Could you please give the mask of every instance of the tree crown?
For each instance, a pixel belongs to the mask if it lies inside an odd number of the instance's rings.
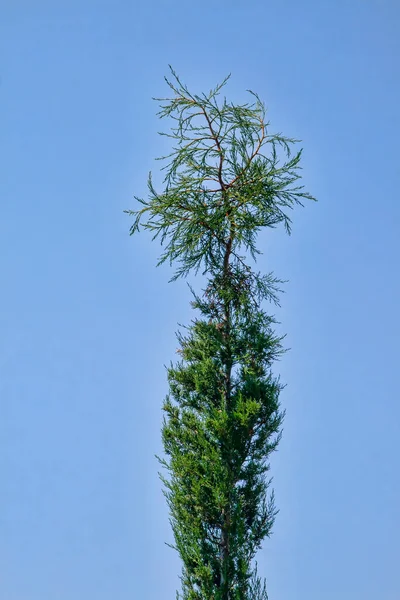
[[[221,262],[227,239],[231,239],[231,252],[234,262],[242,263],[241,251],[249,252],[254,259],[259,252],[256,246],[257,233],[263,227],[273,227],[282,222],[289,234],[291,229],[289,210],[306,199],[315,199],[298,185],[301,151],[292,152],[297,140],[269,132],[269,123],[266,119],[266,108],[256,93],[249,91],[253,102],[238,105],[228,102],[225,97],[220,102],[220,94],[229,77],[207,94],[192,94],[171,67],[172,80],[165,79],[173,94],[173,98],[159,98],[161,118],[170,117],[174,123],[170,133],[160,134],[171,138],[175,144],[170,154],[159,158],[165,162],[164,190],[160,192],[155,189],[150,172],[148,181],[149,199],[136,198],[142,206],[139,210],[126,211],[134,217],[131,234],[139,230],[140,225],[153,232],[154,238],[160,236],[164,248],[159,262],[179,263],[173,278],[185,276],[192,270],[211,270]]]

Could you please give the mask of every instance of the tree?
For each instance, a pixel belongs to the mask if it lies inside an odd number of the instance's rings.
[[[253,268],[259,251],[256,245],[258,231],[283,224],[289,234],[291,225],[289,211],[304,200],[313,198],[298,185],[301,151],[291,152],[296,140],[270,133],[264,105],[254,92],[250,103],[238,105],[220,99],[220,93],[228,78],[207,94],[193,95],[171,68],[172,79],[167,81],[173,97],[161,99],[160,118],[171,117],[175,123],[167,135],[175,144],[165,163],[164,190],[157,192],[149,175],[149,199],[138,199],[142,206],[128,213],[134,217],[131,233],[137,232],[141,225],[162,241],[163,249],[159,264],[168,261],[177,267],[173,279],[201,271],[206,278],[205,289],[200,293],[192,289],[196,317],[189,326],[178,334],[180,361],[168,369],[169,393],[163,404],[164,418],[162,433],[165,457],[160,459],[167,472],[162,478],[169,507],[176,548],[183,562],[181,598],[185,600],[263,600],[267,598],[265,582],[258,575],[254,558],[264,539],[270,535],[276,514],[273,492],[269,493],[269,457],[279,444],[283,414],[279,400],[281,382],[272,373],[272,364],[283,351],[281,338],[273,333],[274,318],[262,308],[266,300],[278,303],[280,281],[271,274],[264,275]]]

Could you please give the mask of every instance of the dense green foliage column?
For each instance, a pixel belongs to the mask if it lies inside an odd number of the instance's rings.
[[[310,196],[297,185],[300,153],[290,154],[294,140],[269,133],[263,104],[254,93],[252,104],[236,105],[218,100],[222,84],[208,94],[199,96],[190,93],[173,72],[173,82],[167,81],[173,92],[173,98],[161,100],[161,117],[171,117],[175,124],[169,135],[176,145],[167,160],[164,190],[158,194],[149,178],[150,197],[138,211],[128,211],[135,217],[132,233],[142,225],[161,237],[164,248],[160,263],[168,260],[177,266],[175,278],[202,269],[207,281],[204,291],[193,291],[193,305],[197,315],[186,331],[178,333],[180,361],[168,369],[170,392],[164,403],[163,437],[165,456],[161,461],[168,473],[163,479],[177,549],[183,562],[182,598],[186,600],[259,600],[267,598],[265,585],[258,576],[253,559],[264,538],[270,534],[276,513],[273,494],[269,494],[269,455],[278,445],[283,414],[279,403],[280,382],[271,372],[272,364],[282,351],[281,340],[273,332],[273,318],[262,308],[265,300],[276,302],[279,283],[271,274],[262,275],[251,267],[257,254],[256,239],[260,229],[283,223],[290,233],[290,219],[287,211]]]

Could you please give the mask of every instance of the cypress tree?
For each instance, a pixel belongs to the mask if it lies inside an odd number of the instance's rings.
[[[270,133],[265,106],[253,91],[249,103],[237,105],[220,96],[228,78],[207,94],[193,94],[171,68],[172,79],[166,79],[173,97],[160,99],[160,118],[172,118],[174,124],[166,135],[174,141],[171,153],[163,158],[165,174],[163,191],[156,191],[150,174],[148,182],[149,198],[139,199],[140,207],[127,213],[133,216],[132,235],[142,226],[160,238],[163,248],[159,264],[168,261],[175,266],[174,280],[200,271],[205,277],[204,290],[192,290],[196,318],[178,334],[180,360],[168,369],[169,393],[163,404],[164,417],[162,434],[165,456],[159,459],[166,471],[161,477],[169,507],[176,548],[183,563],[181,593],[176,596],[185,600],[267,600],[266,582],[258,576],[254,558],[264,539],[270,535],[276,514],[273,493],[270,489],[269,458],[279,443],[284,412],[280,406],[279,396],[282,388],[279,378],[272,373],[272,365],[283,351],[281,338],[274,333],[274,319],[264,308],[266,301],[278,304],[281,282],[271,274],[263,274],[256,270],[257,236],[260,230],[282,224],[289,234],[291,229],[290,210],[312,196],[299,185],[301,151],[293,151],[296,140]]]

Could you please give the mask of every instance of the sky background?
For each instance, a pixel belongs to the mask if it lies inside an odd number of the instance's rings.
[[[259,554],[259,570],[267,577],[270,600],[398,600],[400,596],[400,551],[399,264],[400,4],[394,0],[276,1],[130,2],[126,0],[0,0],[0,484],[0,600],[154,600],[175,598],[180,569],[178,557],[163,543],[172,537],[154,454],[160,451],[161,402],[167,390],[164,364],[175,358],[177,323],[190,321],[190,295],[185,282],[169,284],[170,268],[154,268],[160,248],[145,234],[129,238],[130,221],[122,210],[135,207],[133,195],[146,195],[147,173],[161,166],[153,160],[167,149],[152,97],[166,95],[163,79],[170,62],[193,91],[208,90],[231,72],[227,94],[232,101],[243,102],[247,88],[257,91],[267,104],[272,129],[302,140],[304,185],[320,202],[295,211],[292,237],[274,229],[262,232],[260,268],[288,280],[278,316],[290,350],[275,368],[287,385],[281,397],[287,413],[282,444],[271,460],[279,515],[272,536]]]

